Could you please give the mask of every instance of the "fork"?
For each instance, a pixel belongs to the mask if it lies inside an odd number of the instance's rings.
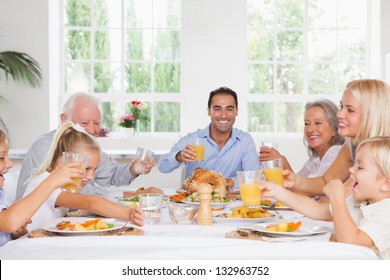
[[[279,217],[279,219],[283,219],[283,217],[276,209],[276,205],[275,207],[276,202],[273,202],[269,208],[271,210],[275,211],[276,215],[277,213]]]
[[[117,230],[115,235],[121,235],[125,233],[128,229],[128,227],[131,223],[129,221],[127,222],[122,226],[118,229]]]

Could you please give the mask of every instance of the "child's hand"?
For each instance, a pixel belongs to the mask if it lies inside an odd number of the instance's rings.
[[[17,239],[22,236],[28,233],[27,228],[26,230],[27,225],[31,223],[31,218],[28,222],[16,231],[12,233],[11,234],[11,235],[13,239]]]
[[[324,192],[327,197],[332,201],[335,199],[345,200],[347,190],[344,186],[344,184],[338,179],[334,180],[331,180],[323,189]]]
[[[130,210],[129,221],[134,224],[139,226],[143,226],[144,224],[144,214],[143,210],[137,207],[133,208],[130,208]]]
[[[275,199],[277,195],[278,189],[282,188],[284,188],[274,183],[265,181],[262,181],[259,186],[259,188],[262,192],[262,197],[275,197]]]
[[[57,188],[63,186],[67,184],[73,184],[75,183],[73,179],[74,178],[83,178],[85,175],[85,170],[75,167],[80,166],[80,163],[76,162],[72,162],[61,166],[51,173],[50,176],[45,180],[49,180],[53,183],[49,185],[51,185]]]
[[[296,186],[298,179],[299,176],[298,176],[293,172],[289,170],[283,170],[284,182],[284,187],[287,188],[291,188],[295,186]]]

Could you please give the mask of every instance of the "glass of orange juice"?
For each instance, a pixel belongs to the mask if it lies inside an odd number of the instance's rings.
[[[81,166],[75,166],[85,171],[88,163],[89,158],[88,156],[70,152],[63,152],[62,160],[62,164],[66,164],[72,162],[79,162]],[[71,178],[75,181],[74,182],[73,184],[67,184],[60,188],[66,191],[76,193],[74,192],[79,192],[81,183],[81,178]]]
[[[237,171],[237,179],[239,183],[240,193],[241,199],[245,207],[256,207],[260,206],[261,198],[261,192],[258,187],[261,181],[262,177],[262,170],[257,170],[255,171]]]
[[[272,182],[279,185],[283,186],[284,181],[283,172],[283,165],[282,158],[278,158],[273,160],[261,162],[261,165],[263,169],[266,179],[268,182]]]
[[[205,142],[204,138],[192,138],[190,141],[190,145],[194,148],[196,155],[194,159],[196,161],[202,161],[204,160],[205,150]]]

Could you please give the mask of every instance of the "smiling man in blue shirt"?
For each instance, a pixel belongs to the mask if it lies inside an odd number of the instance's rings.
[[[236,92],[226,87],[220,87],[210,93],[208,103],[208,114],[211,118],[211,122],[207,127],[188,134],[182,138],[172,147],[171,151],[161,157],[158,166],[160,172],[167,173],[171,172],[177,168],[183,163],[185,164],[187,178],[192,174],[195,168],[199,167],[219,172],[225,177],[229,177],[233,178],[235,182],[234,189],[238,189],[238,184],[236,178],[236,172],[243,170],[259,170],[260,168],[258,161],[256,148],[253,139],[248,133],[233,127],[238,111],[238,101]],[[196,153],[190,144],[190,139],[196,137],[205,139],[205,154],[204,161],[194,161]]]

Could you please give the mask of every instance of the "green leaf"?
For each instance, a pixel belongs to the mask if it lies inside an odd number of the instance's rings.
[[[39,63],[30,56],[24,53],[10,51],[0,52],[0,69],[4,70],[7,81],[10,75],[15,81],[22,81],[34,87],[38,86],[42,78],[42,75]]]

